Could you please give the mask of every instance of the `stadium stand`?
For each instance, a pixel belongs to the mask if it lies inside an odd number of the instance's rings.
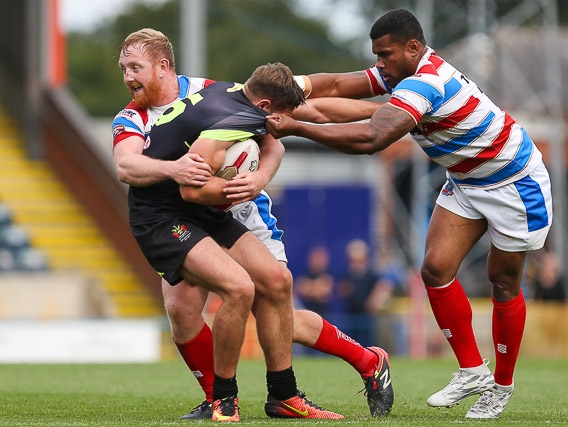
[[[47,271],[72,272],[80,276],[96,280],[109,295],[114,304],[114,313],[120,317],[140,317],[161,315],[161,309],[133,272],[122,256],[99,229],[83,206],[77,201],[46,160],[32,160],[27,157],[20,132],[11,118],[0,107],[0,215],[0,271]]]

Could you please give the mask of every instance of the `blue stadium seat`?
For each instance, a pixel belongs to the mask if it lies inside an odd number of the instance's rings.
[[[16,261],[13,252],[9,249],[0,249],[0,272],[10,272],[16,270]]]
[[[17,250],[29,247],[29,237],[27,231],[23,227],[13,224],[9,224],[11,225],[6,225],[0,228],[0,248],[13,249],[17,249]]]
[[[22,227],[13,223],[10,211],[4,204],[0,203],[0,272],[29,271],[44,271],[49,269],[46,255],[41,250],[31,247],[28,232]]]
[[[2,203],[0,203],[0,228],[6,226],[10,225],[12,221],[11,214],[10,210]]]
[[[31,247],[27,247],[15,251],[15,266],[16,270],[33,272],[36,271],[44,271],[48,270],[48,265],[47,258],[43,252],[35,248]]]

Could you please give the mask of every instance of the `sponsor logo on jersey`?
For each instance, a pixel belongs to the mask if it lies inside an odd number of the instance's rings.
[[[409,102],[408,101],[407,97],[406,97],[404,92],[399,92],[401,91],[397,92],[396,92],[391,95],[393,97],[391,98],[397,99],[401,101],[407,103],[405,102]]]
[[[234,92],[242,90],[242,89],[244,86],[243,84],[239,83],[234,83],[234,86],[225,90],[228,92]]]
[[[136,115],[136,111],[128,109],[124,109],[118,114],[121,116],[123,116],[131,118],[135,116]]]
[[[117,137],[120,134],[125,131],[125,126],[121,124],[113,127],[112,131],[113,139]]]

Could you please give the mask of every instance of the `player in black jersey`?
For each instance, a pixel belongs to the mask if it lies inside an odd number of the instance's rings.
[[[188,153],[179,159],[168,161],[153,159],[142,154],[147,137],[159,116],[177,100],[193,95],[214,82],[207,78],[176,75],[173,47],[164,34],[149,27],[130,34],[118,49],[119,59],[118,63],[123,75],[123,80],[133,99],[113,120],[113,157],[118,179],[131,186],[141,187],[171,179],[181,185],[202,186],[211,178],[211,169],[198,154]],[[181,356],[204,392],[205,400],[181,418],[186,419],[210,419],[214,377],[213,342],[210,326],[202,316],[209,292],[204,287],[190,286],[184,281],[172,287],[163,278],[161,282],[165,308],[172,332],[172,339]],[[384,389],[375,385],[384,378],[384,370],[388,368],[388,358],[382,349],[363,347],[315,312],[299,309],[294,311],[294,342],[343,360],[352,366],[365,383],[366,397],[372,416],[384,416],[392,406],[392,388]],[[236,205],[231,208],[234,218],[247,226],[279,262],[282,272],[273,278],[292,285],[292,276],[289,272],[284,244],[272,213],[270,196],[262,190],[278,170],[284,151],[283,144],[264,144],[260,147],[262,160],[257,171],[239,174],[227,183],[223,191]],[[370,117],[379,103],[344,99],[316,99],[307,102],[293,112],[294,116],[310,122],[323,123],[339,121],[357,121]],[[272,399],[264,405],[268,414],[277,412],[282,417],[282,410],[289,401],[282,402]],[[306,97],[312,91],[305,76],[295,76]],[[298,413],[288,409],[288,416],[299,417]],[[277,293],[281,286],[274,286]]]
[[[319,408],[298,391],[292,367],[292,347],[293,317],[291,287],[274,289],[275,284],[292,282],[274,278],[283,271],[274,257],[262,243],[228,212],[218,210],[210,206],[230,202],[218,189],[226,184],[223,179],[212,176],[203,187],[181,186],[171,179],[145,187],[129,187],[130,224],[133,234],[151,265],[173,286],[183,280],[217,293],[222,301],[213,323],[215,378],[213,388],[212,419],[222,421],[239,421],[236,375],[236,368],[243,339],[248,312],[252,309],[256,316],[258,336],[265,355],[269,398],[274,407],[274,416],[279,416],[281,402],[286,402],[285,408],[291,408],[298,417],[340,419],[341,415]],[[222,165],[226,148],[236,141],[256,137],[261,145],[275,142],[264,129],[266,115],[273,113],[286,114],[291,112],[305,100],[288,67],[281,64],[268,64],[257,68],[244,85],[220,82],[212,84],[198,93],[176,102],[164,112],[153,127],[143,152],[145,156],[163,160],[174,160],[189,153],[198,153],[214,172]]]
[[[247,85],[223,82],[217,82],[197,93],[178,101],[168,108],[156,122],[146,143],[143,154],[149,157],[165,160],[175,160],[188,153],[199,153],[215,172],[224,161],[225,151],[233,142],[250,138],[273,139],[265,133],[264,125],[268,111],[277,110],[290,114],[294,105],[303,102],[303,96],[300,88],[296,86],[297,91],[291,95],[292,101],[287,101],[284,93],[275,93],[284,100],[274,103],[264,95],[254,95],[260,90],[250,91],[251,81]],[[131,225],[138,225],[151,223],[174,212],[185,212],[189,209],[205,210],[202,205],[188,206],[188,202],[216,205],[229,202],[220,193],[220,188],[226,185],[225,179],[212,177],[203,187],[189,186],[182,186],[183,200],[178,184],[171,179],[148,187],[132,187],[129,196],[129,202],[131,209]],[[266,71],[260,66],[256,73],[273,74],[280,79],[281,72]],[[254,99],[258,97],[259,108],[250,101],[247,95]],[[277,77],[271,77],[274,81],[276,86]],[[265,77],[255,78],[252,82]],[[270,65],[274,70],[278,67]],[[156,199],[161,201],[156,205]]]

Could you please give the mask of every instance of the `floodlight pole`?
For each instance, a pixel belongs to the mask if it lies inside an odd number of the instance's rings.
[[[566,246],[567,218],[567,211],[565,150],[564,145],[566,137],[566,132],[564,118],[564,108],[562,96],[562,72],[560,39],[558,28],[558,13],[556,0],[549,0],[543,7],[542,24],[545,37],[544,41],[546,60],[545,73],[548,114],[553,118],[549,127],[549,169],[553,194],[554,216],[552,229],[550,235],[552,248],[557,254],[561,262],[560,267],[561,272],[565,273],[567,269],[568,256]]]
[[[206,52],[207,10],[207,0],[179,0],[180,16],[179,14],[181,60],[178,72],[190,76],[206,77],[206,66]]]

